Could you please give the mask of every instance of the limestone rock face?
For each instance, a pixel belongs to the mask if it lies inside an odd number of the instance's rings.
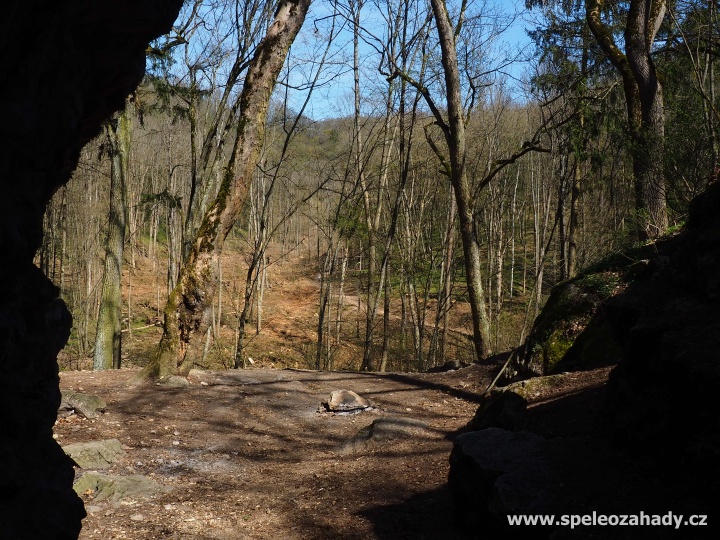
[[[71,462],[51,436],[60,401],[57,355],[68,339],[72,319],[56,288],[32,262],[41,241],[44,209],[52,194],[69,179],[83,145],[99,131],[102,121],[124,105],[124,99],[140,81],[144,71],[146,46],[151,39],[169,30],[181,5],[181,0],[75,0],[71,2],[52,2],[37,0],[8,0],[2,4],[6,16],[0,19],[4,84],[0,86],[0,102],[5,117],[0,125],[0,373],[1,442],[0,447],[0,484],[4,489],[0,501],[0,538],[43,540],[77,538],[85,511],[81,501],[72,490],[74,473]]]

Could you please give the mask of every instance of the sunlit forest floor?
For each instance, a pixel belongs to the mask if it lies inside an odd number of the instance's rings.
[[[284,253],[278,245],[270,248],[266,282],[259,311],[255,294],[243,344],[248,364],[255,367],[312,369],[316,367],[318,322],[321,284],[316,260],[304,245]],[[471,335],[471,319],[469,306],[463,297],[464,288],[461,280],[457,283],[448,316],[444,353],[429,356],[437,309],[437,291],[430,286],[428,294],[418,289],[417,312],[413,313],[406,296],[404,308],[398,285],[391,281],[391,307],[389,320],[388,371],[412,372],[426,369],[453,360],[462,363],[472,363],[474,356]],[[162,249],[152,261],[142,250],[136,250],[133,256],[127,253],[123,274],[123,325],[122,362],[124,367],[143,367],[154,352],[161,335],[162,312],[167,296],[167,258]],[[349,264],[340,296],[340,282],[333,283],[326,324],[321,367],[339,370],[358,370],[362,361],[367,307],[367,297],[359,277],[365,273],[355,272]],[[221,258],[222,291],[215,297],[212,326],[206,354],[196,360],[196,367],[202,369],[224,369],[232,367],[237,337],[238,316],[242,309],[247,268],[246,249],[238,238],[231,238]],[[518,346],[522,328],[529,329],[533,319],[526,309],[527,298],[514,291],[514,296],[505,300],[500,316],[492,318],[493,351],[502,352]],[[62,370],[91,369],[94,328],[93,308],[74,309],[75,328],[68,344],[58,358]],[[381,296],[378,303],[373,342],[378,363],[383,339],[383,301]],[[417,364],[415,326],[422,326],[423,366]],[[442,335],[443,321],[438,326],[438,335]],[[490,314],[498,313],[490,304]],[[423,318],[423,325],[413,322]]]
[[[95,421],[72,416],[59,421],[55,428],[59,444],[116,438],[124,445],[125,453],[106,473],[116,475],[146,475],[170,490],[149,500],[94,501],[90,494],[83,495],[90,515],[85,519],[81,539],[139,539],[162,538],[193,539],[410,539],[462,539],[454,521],[450,496],[446,486],[452,435],[473,416],[479,398],[498,366],[476,366],[438,374],[386,374],[255,368],[235,371],[192,371],[188,388],[170,389],[136,381],[137,370],[62,372],[61,387],[104,397],[108,410]],[[534,399],[541,408],[586,388],[598,390],[608,375],[607,369],[576,375]],[[318,411],[335,389],[350,389],[370,400],[374,409],[354,415],[340,416]],[[586,421],[593,414],[594,408],[585,406],[575,422],[559,417],[551,406],[530,422],[557,432],[592,428]],[[378,419],[397,421],[397,429],[377,429],[372,438],[362,431]]]

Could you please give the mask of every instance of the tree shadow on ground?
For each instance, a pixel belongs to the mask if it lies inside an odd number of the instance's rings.
[[[383,540],[421,539],[436,540],[457,540],[465,537],[455,520],[449,488],[445,485],[438,489],[416,494],[401,502],[394,504],[374,506],[362,511],[361,514],[372,522],[376,538]]]

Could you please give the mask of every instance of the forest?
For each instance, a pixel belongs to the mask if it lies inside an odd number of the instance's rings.
[[[58,287],[73,316],[72,336],[59,358],[62,369],[137,367],[152,375],[186,374],[193,366],[210,369],[270,365],[329,370],[422,371],[450,362],[473,363],[523,344],[553,287],[610,255],[671,235],[685,224],[690,200],[718,177],[718,105],[714,64],[719,37],[717,1],[528,0],[525,5],[466,0],[350,0],[277,2],[266,0],[187,0],[171,32],[148,46],[146,79],[85,149],[71,182],[59,189],[46,210],[44,238],[35,262]],[[269,354],[278,345],[262,338],[288,294],[304,278],[303,305],[312,306],[288,332],[302,335],[284,355]],[[506,33],[520,25],[527,33],[526,45],[511,45]]]

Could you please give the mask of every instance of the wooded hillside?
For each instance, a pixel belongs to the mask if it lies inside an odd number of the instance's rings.
[[[364,5],[358,0],[310,11],[308,24],[316,29],[296,42],[272,99],[259,160],[216,273],[220,283],[203,313],[191,363],[207,366],[241,366],[252,360],[321,368],[425,370],[451,359],[466,362],[521,345],[552,286],[600,259],[683,224],[689,200],[713,179],[718,166],[715,57],[717,18],[715,3],[679,2],[659,20],[645,56],[662,83],[664,125],[649,135],[625,69],[630,53],[619,47],[634,32],[620,3],[588,1],[587,6],[540,2],[528,12],[537,21],[526,80],[513,82],[505,75],[507,62],[520,59],[493,45],[512,15],[472,3],[448,3],[457,56],[458,104],[447,102],[450,67],[440,53],[435,17],[422,2],[404,0]],[[110,346],[117,367],[121,334],[127,363],[144,366],[153,355],[166,302],[226,174],[236,174],[236,137],[247,70],[273,16],[271,2],[198,1],[187,3],[172,32],[148,50],[148,76],[103,134],[86,146],[72,181],[57,192],[46,213],[44,241],[36,261],[59,287],[74,316],[73,335],[62,356],[65,367],[83,367],[94,354],[96,368],[113,366],[99,348]],[[305,335],[301,353],[287,359],[268,356],[261,346],[264,314],[276,311],[285,300],[268,294],[276,275],[296,275],[317,280],[313,301],[314,336]],[[353,84],[343,92],[353,102],[351,114],[339,108],[337,118],[313,119],[310,110],[338,69],[338,61],[353,73]],[[453,162],[452,114],[462,115],[463,153]],[[467,195],[459,213],[453,174],[461,162]],[[119,282],[118,257],[122,268],[122,301],[104,298],[104,283]],[[467,250],[477,247],[478,270],[468,281]],[[95,336],[109,324],[115,340]],[[468,284],[483,293],[470,303]],[[488,335],[473,334],[475,318]],[[652,173],[645,171],[645,156],[653,162]],[[662,217],[649,207],[662,203]]]

